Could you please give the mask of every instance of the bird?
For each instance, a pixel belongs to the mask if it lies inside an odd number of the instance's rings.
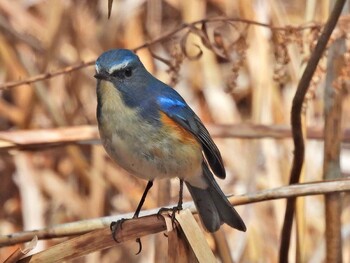
[[[226,178],[226,174],[222,157],[218,148],[201,120],[177,91],[152,75],[144,66],[140,59],[133,51],[126,49],[112,49],[101,54],[95,62],[95,68],[96,72],[94,76],[97,80],[96,92],[97,96],[97,119],[99,132],[102,144],[112,160],[129,173],[148,182],[139,204],[134,215],[134,219],[138,217],[147,193],[152,186],[155,179],[180,178],[180,186],[179,201],[176,209],[182,210],[182,193],[183,183],[185,183],[193,199],[201,221],[207,231],[214,232],[224,223],[240,231],[246,231],[246,227],[242,219],[230,203],[216,181],[214,175],[222,179]]]

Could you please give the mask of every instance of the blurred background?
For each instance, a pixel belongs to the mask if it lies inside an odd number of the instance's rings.
[[[262,124],[272,128],[289,127],[291,103],[300,77],[317,39],[321,25],[327,20],[332,1],[270,0],[199,0],[193,1],[163,0],[114,0],[110,20],[108,16],[107,1],[39,0],[0,0],[0,83],[24,79],[80,63],[93,61],[104,51],[114,48],[133,49],[160,37],[186,23],[217,17],[226,17],[251,20],[286,29],[286,25],[295,26],[295,30],[276,30],[243,22],[212,21],[205,24],[212,46],[206,45],[200,37],[204,30],[200,23],[190,34],[187,29],[172,34],[153,45],[137,50],[138,54],[148,70],[165,82],[177,89],[212,132],[225,161],[227,179],[218,181],[226,194],[252,193],[288,184],[293,152],[292,139],[284,132],[278,139],[261,137],[258,130],[249,138],[238,134],[233,138],[222,133],[218,125],[233,125],[239,131],[250,124]],[[99,143],[88,143],[21,150],[6,147],[6,141],[0,139],[0,235],[27,230],[40,229],[51,225],[135,211],[146,183],[127,174],[111,161]],[[88,66],[78,70],[41,81],[0,90],[0,132],[89,125],[96,125],[96,104],[94,66]],[[226,239],[234,262],[277,262],[285,205],[285,199],[236,207],[249,229],[245,234],[225,226],[220,229]],[[323,262],[325,257],[325,217],[323,196],[303,197],[301,214],[305,225],[303,238],[303,262]],[[72,262],[160,262],[166,249],[166,237],[162,233],[143,238],[143,252],[136,257],[137,243],[130,242],[114,248],[94,253]],[[305,122],[308,128],[323,130],[324,88],[327,59],[323,59],[315,74],[305,102]],[[303,182],[323,180],[323,141],[309,139],[306,144],[305,168],[302,177]],[[157,182],[147,197],[144,209],[175,203],[178,197],[178,179],[169,182]],[[350,217],[349,196],[344,194],[342,205],[343,262],[350,262]],[[341,170],[343,177],[350,174],[349,144],[343,143],[341,154]],[[342,129],[350,128],[350,103],[348,94],[344,93]],[[348,45],[346,51],[349,56],[349,27],[344,26],[336,28],[333,38],[345,37]],[[40,241],[35,251],[40,251],[65,239]],[[0,261],[6,259],[16,246],[0,248]],[[208,243],[217,252],[217,239],[207,233]],[[295,236],[292,236],[290,262],[295,262]],[[191,200],[186,189],[185,200]],[[156,242],[164,243],[162,251]],[[40,133],[41,140],[45,141],[45,135]]]

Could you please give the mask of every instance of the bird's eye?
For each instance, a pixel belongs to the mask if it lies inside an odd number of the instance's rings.
[[[126,68],[124,71],[124,75],[127,77],[131,77],[132,75],[132,69],[130,68]]]
[[[126,69],[121,69],[113,71],[110,75],[116,78],[121,79],[128,78],[132,76],[132,72],[133,73],[131,68],[124,68]]]

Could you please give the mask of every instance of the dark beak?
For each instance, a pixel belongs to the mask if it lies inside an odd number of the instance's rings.
[[[97,73],[93,76],[97,79],[102,80],[107,80],[108,79],[108,75],[107,75],[103,73]]]

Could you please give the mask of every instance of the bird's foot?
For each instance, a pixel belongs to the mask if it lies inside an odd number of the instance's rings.
[[[113,221],[110,225],[110,229],[112,233],[112,236],[114,240],[116,243],[120,243],[121,241],[117,239],[116,235],[119,228],[122,229],[122,226],[124,222],[128,220],[129,219],[125,219],[123,218],[117,221]]]
[[[178,205],[171,208],[166,207],[160,208],[160,209],[157,214],[158,218],[163,212],[170,212],[170,216],[172,220],[173,223],[175,221],[175,217],[176,213],[177,212],[181,211],[183,209],[181,204],[178,204]]]
[[[111,232],[112,232],[112,236],[113,238],[116,243],[120,243],[121,241],[117,239],[116,235],[119,228],[121,231],[123,223],[128,220],[131,220],[129,219],[125,219],[123,218],[117,221],[113,221],[110,226]],[[139,249],[136,255],[140,254],[142,250],[142,244],[140,238],[137,238],[136,241],[139,245]],[[133,219],[138,217],[136,217],[134,215]]]

